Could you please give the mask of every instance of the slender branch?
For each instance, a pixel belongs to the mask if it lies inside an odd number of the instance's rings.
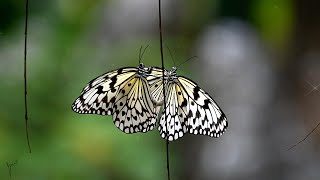
[[[320,121],[312,130],[313,131],[311,131],[301,140],[294,145],[287,149],[288,151],[292,149],[298,145],[302,142],[306,140],[320,125]]]
[[[29,1],[27,0],[25,0],[25,24],[24,41],[24,92],[25,110],[25,123],[26,135],[28,147],[29,153],[31,153],[31,148],[29,139],[28,126],[28,116],[27,99],[27,39],[28,21],[28,13]]]
[[[158,0],[159,6],[158,4],[159,14],[159,27],[160,45],[160,51],[161,55],[162,69],[163,75],[162,73],[163,89],[164,102],[163,100],[164,108],[165,121],[166,119],[167,121],[166,112],[166,107],[165,109],[166,103],[165,86],[165,82],[164,73],[165,69],[164,68],[163,48],[162,28],[161,11],[161,0]],[[166,145],[167,163],[167,172],[168,180],[170,180],[170,173],[169,156],[169,144],[168,135],[166,138]],[[166,122],[167,126],[167,130],[168,128],[168,122]]]

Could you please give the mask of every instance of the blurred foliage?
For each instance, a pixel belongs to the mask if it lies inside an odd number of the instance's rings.
[[[252,9],[252,14],[256,15],[253,16],[254,20],[254,24],[257,26],[259,31],[266,40],[273,46],[275,46],[274,50],[278,49],[282,50],[282,51],[288,47],[289,43],[293,43],[287,40],[292,37],[293,22],[294,18],[292,1],[288,0],[277,0],[270,1],[260,0],[254,2]]]
[[[27,154],[24,118],[23,79],[23,40],[24,6],[23,1],[1,0],[0,5],[0,74],[1,78],[0,133],[0,140],[2,147],[0,151],[0,179],[6,179],[9,175],[5,163],[18,160],[18,164],[12,167],[12,176],[16,179],[135,179],[143,180],[156,179],[166,179],[165,142],[156,130],[145,134],[126,135],[120,131],[113,125],[111,117],[91,115],[80,115],[71,111],[70,105],[88,81],[104,72],[124,66],[136,66],[138,62],[138,53],[141,45],[151,45],[143,59],[145,64],[160,66],[160,56],[157,34],[153,38],[139,39],[126,44],[118,43],[98,46],[92,35],[101,21],[101,6],[107,6],[110,1],[90,0],[72,1],[68,0],[48,1],[30,1],[30,14],[28,52],[28,71],[29,127],[32,150],[32,154]],[[214,1],[206,0],[199,3],[195,1],[186,2],[184,16],[179,19],[178,33],[167,36],[166,42],[173,53],[174,60],[166,53],[167,67],[180,63],[194,55],[190,50],[196,34],[201,32],[204,27],[223,16],[236,16],[248,20],[257,25],[263,36],[276,44],[285,45],[287,34],[291,28],[293,16],[291,4],[288,0],[281,0],[276,2],[265,0],[239,2],[235,5],[233,1]],[[179,166],[179,156],[172,149],[171,160],[172,173],[175,177]],[[181,66],[181,73],[185,75],[188,70],[188,64]],[[235,11],[243,9],[239,14]]]
[[[6,31],[11,27],[12,27],[15,22],[23,17],[23,7],[19,2],[15,1],[1,1],[0,4],[0,18],[1,16],[0,23],[0,32]]]

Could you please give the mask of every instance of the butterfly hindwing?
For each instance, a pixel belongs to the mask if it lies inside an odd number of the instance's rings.
[[[163,88],[162,73],[162,69],[156,67],[152,67],[151,69],[151,73],[150,74],[147,78],[150,88],[151,94],[155,101],[163,101]]]
[[[156,106],[156,113],[159,115],[161,108],[161,107],[163,104],[163,98],[164,98],[163,93],[163,88],[162,73],[162,69],[157,67],[152,67],[151,70],[150,74],[147,78],[148,83],[150,88],[151,96],[155,102],[161,102],[162,104],[160,105]]]
[[[163,110],[158,129],[162,138],[170,140],[170,141],[175,140],[183,136],[187,131],[186,125],[187,119],[185,111],[186,111],[186,107],[181,106],[179,105],[181,100],[181,99],[176,92],[180,90],[178,85],[172,82],[169,82],[165,96],[166,95],[167,96],[166,100],[166,104]]]
[[[114,123],[118,128],[126,133],[141,132],[146,132],[153,129],[155,125],[156,119],[156,114],[153,105],[151,97],[146,80],[141,78],[134,78],[127,83],[125,87],[121,91],[122,95],[118,95],[115,104],[116,110],[113,114]],[[132,86],[132,88],[129,87]]]

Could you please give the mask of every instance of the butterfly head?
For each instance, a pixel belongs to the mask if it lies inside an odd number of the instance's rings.
[[[177,68],[175,67],[171,67],[173,68],[169,71],[165,71],[165,76],[167,80],[172,81],[176,79],[177,79],[177,73],[176,75]]]
[[[149,74],[151,73],[151,68],[149,67],[144,67],[146,66],[142,63],[140,63],[138,67],[138,75],[141,76],[145,77]]]
[[[138,67],[138,69],[144,69],[145,67],[146,66],[142,63],[140,63]]]
[[[172,67],[171,72],[175,74],[176,76],[177,67]]]

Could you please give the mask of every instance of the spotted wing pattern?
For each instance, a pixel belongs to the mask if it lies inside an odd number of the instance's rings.
[[[196,83],[185,77],[181,76],[178,76],[173,79],[168,78],[165,80],[166,94],[166,102],[160,120],[158,129],[162,138],[172,141],[182,137],[186,132],[193,134],[206,135],[217,138],[224,133],[228,125],[225,115],[215,102],[211,96],[199,87]],[[152,97],[160,99],[163,97],[162,90],[163,86],[157,85],[162,83],[162,78],[158,75],[153,75],[156,77],[148,79],[150,86]],[[151,74],[154,72],[162,72],[161,68],[153,68]],[[167,74],[168,70],[164,73]]]
[[[76,99],[72,105],[73,111],[82,114],[112,115],[114,123],[119,129],[126,133],[145,132],[153,129],[155,125],[156,115],[147,81],[140,73],[137,68],[123,68],[106,73],[90,81],[82,91],[80,96]]]

